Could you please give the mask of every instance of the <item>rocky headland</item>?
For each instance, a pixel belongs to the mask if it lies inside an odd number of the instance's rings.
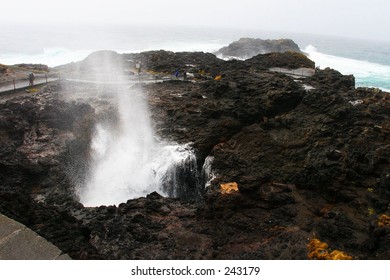
[[[237,41],[233,42],[227,46],[220,49],[215,53],[218,57],[225,58],[247,59],[259,54],[263,54],[277,52],[282,52],[280,53],[289,52],[295,52],[299,53],[301,52],[299,47],[293,40],[289,39],[281,39],[273,40],[269,39],[265,40],[257,38],[241,38]]]
[[[154,128],[159,136],[180,143],[191,143],[197,157],[197,171],[187,176],[199,176],[203,186],[195,193],[192,189],[177,198],[163,197],[155,191],[143,198],[132,199],[117,206],[84,207],[78,200],[75,188],[86,172],[94,123],[101,118],[115,123],[116,111],[106,94],[107,88],[63,81],[55,82],[40,88],[37,94],[0,97],[0,212],[28,226],[75,259],[322,259],[327,258],[390,259],[390,137],[390,94],[376,89],[355,87],[353,76],[345,76],[333,69],[315,70],[315,64],[302,54],[293,52],[261,54],[247,60],[224,61],[209,53],[176,53],[164,51],[152,51],[143,53],[119,55],[113,52],[98,52],[80,63],[64,66],[59,69],[71,75],[72,71],[87,72],[88,66],[104,58],[115,59],[123,65],[123,73],[140,78],[156,79],[161,82],[138,84],[147,97]],[[312,69],[308,75],[285,74],[268,70],[275,67],[290,69]],[[172,73],[178,69],[187,77],[172,78]]]

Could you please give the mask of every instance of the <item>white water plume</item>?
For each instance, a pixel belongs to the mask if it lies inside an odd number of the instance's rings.
[[[180,171],[181,166],[191,164],[196,167],[196,160],[191,148],[187,145],[168,144],[163,141],[158,141],[155,136],[152,127],[146,100],[139,87],[127,88],[123,83],[118,83],[111,91],[113,102],[117,104],[118,118],[117,123],[96,123],[91,145],[91,157],[90,170],[86,183],[79,191],[80,202],[87,206],[111,205],[125,202],[129,199],[141,197],[157,190],[162,195],[177,196],[176,186],[184,182],[179,182],[174,174]]]

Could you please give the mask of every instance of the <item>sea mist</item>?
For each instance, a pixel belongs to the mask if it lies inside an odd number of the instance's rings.
[[[102,53],[103,57],[94,60],[88,59],[88,68],[94,69],[89,77],[93,77],[94,82],[98,84],[109,84],[109,89],[106,93],[114,104],[118,115],[115,122],[99,121],[95,125],[91,143],[89,168],[85,184],[79,188],[78,194],[81,202],[85,206],[93,206],[118,204],[133,198],[141,197],[155,191],[165,196],[179,196],[183,189],[190,188],[196,188],[196,182],[187,178],[196,172],[196,159],[189,145],[181,145],[169,143],[157,138],[152,126],[146,98],[141,88],[135,84],[138,79],[131,81],[123,71],[124,67],[119,61],[117,57],[110,59],[114,55]]]

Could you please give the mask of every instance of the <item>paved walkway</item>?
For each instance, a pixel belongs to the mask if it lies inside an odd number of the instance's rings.
[[[292,76],[296,78],[303,77],[309,77],[314,75],[315,73],[315,69],[309,68],[303,68],[291,69],[276,67],[272,67],[274,68],[269,68],[270,71],[277,72]]]
[[[112,82],[108,81],[104,81],[83,79],[69,78],[63,78],[63,80],[71,82],[75,82],[79,83],[88,84],[111,85],[125,85],[144,84],[157,83],[165,81],[172,80],[168,78],[163,79],[163,78],[154,79],[150,78],[144,78],[136,79],[134,78],[121,81],[114,81]]]
[[[15,87],[12,81],[0,83],[0,92],[6,92],[11,91],[15,89],[17,90],[21,89],[28,88],[30,87],[29,82],[29,80],[19,80],[15,81]],[[48,78],[46,82],[46,78],[36,78],[34,82],[34,86],[44,84],[47,82],[58,80],[58,78]]]
[[[25,226],[1,214],[0,215],[0,260],[68,260],[72,259],[66,254],[63,254],[62,251],[42,237]]]

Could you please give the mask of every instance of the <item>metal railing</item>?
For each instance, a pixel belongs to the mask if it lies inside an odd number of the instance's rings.
[[[1,81],[0,82],[0,92],[6,92],[15,91],[26,88],[51,82],[57,80],[61,79],[60,78],[59,74],[36,74],[34,79],[33,84],[31,84],[28,76],[25,77],[27,78],[17,78],[13,76],[8,79]]]

